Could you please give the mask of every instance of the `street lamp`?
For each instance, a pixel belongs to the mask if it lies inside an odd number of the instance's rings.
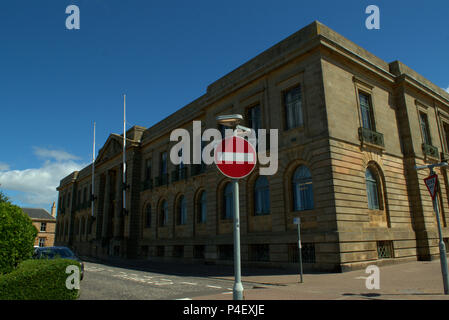
[[[444,291],[445,294],[449,294],[449,283],[448,270],[445,245],[443,239],[439,213],[438,203],[436,195],[432,198],[433,202],[433,206],[436,214],[438,228],[439,238],[439,246],[440,260],[443,279]],[[415,166],[415,170],[428,169],[431,171],[429,176],[436,175],[435,171],[432,169],[435,167],[445,167],[449,166],[447,162],[443,162],[435,164],[420,166]],[[434,187],[437,188],[437,186]]]
[[[243,300],[243,286],[241,282],[241,272],[240,249],[240,242],[239,201],[239,190],[238,179],[232,179],[233,189],[234,217],[233,216],[234,224],[234,267],[235,279],[233,289],[233,300]],[[216,120],[220,124],[225,126],[230,127],[234,130],[234,135],[237,135],[237,130],[235,129],[240,129],[244,131],[251,130],[238,124],[243,120],[243,116],[239,114],[232,114],[230,115],[225,115],[217,116]]]

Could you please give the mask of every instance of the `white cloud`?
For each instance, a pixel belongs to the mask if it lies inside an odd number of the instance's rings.
[[[449,93],[449,85],[445,90]]]
[[[39,157],[45,159],[53,159],[57,161],[77,160],[81,159],[78,157],[61,150],[52,150],[44,148],[36,147],[34,147],[34,153]]]
[[[87,165],[73,160],[80,159],[64,151],[56,150],[51,150],[39,148],[34,148],[35,154],[41,158],[47,158],[41,167],[21,170],[9,170],[9,166],[7,169],[0,171],[0,183],[2,190],[18,191],[19,193],[11,200],[14,202],[19,201],[23,204],[29,206],[37,206],[46,208],[50,206],[52,202],[57,200],[57,193],[56,188],[59,184],[61,179],[65,177],[73,171],[77,171]]]
[[[9,168],[10,168],[8,164],[1,162],[0,163],[0,171],[9,170]]]

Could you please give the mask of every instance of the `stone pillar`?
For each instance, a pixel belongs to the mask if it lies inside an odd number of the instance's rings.
[[[103,204],[104,202],[103,209],[103,213],[102,230],[101,237],[105,239],[108,235],[108,227],[110,216],[109,218],[110,200],[110,181],[111,177],[109,171],[106,175],[106,178],[104,195]]]

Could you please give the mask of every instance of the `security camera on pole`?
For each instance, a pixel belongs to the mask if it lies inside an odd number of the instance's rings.
[[[215,163],[220,172],[232,179],[233,186],[234,220],[234,264],[235,280],[233,290],[233,300],[243,300],[243,287],[241,281],[240,246],[239,198],[239,191],[238,180],[245,177],[251,173],[256,164],[256,152],[254,147],[246,140],[238,136],[239,130],[246,133],[251,132],[251,129],[239,125],[239,122],[244,118],[238,114],[218,116],[216,120],[219,124],[230,127],[234,130],[233,136],[223,138],[221,142],[217,144],[214,153],[214,157]]]
[[[433,207],[436,214],[437,223],[438,227],[439,239],[439,245],[440,259],[443,279],[444,291],[445,294],[449,294],[449,281],[448,270],[445,245],[443,239],[439,213],[438,202],[436,197],[438,185],[438,176],[433,170],[434,167],[443,167],[448,166],[448,162],[442,162],[437,164],[422,166],[415,166],[416,170],[426,169],[430,169],[430,174],[424,181],[433,201]]]

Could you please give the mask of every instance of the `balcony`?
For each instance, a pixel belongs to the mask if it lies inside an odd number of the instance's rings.
[[[157,187],[165,185],[168,185],[168,175],[166,172],[165,174],[161,174],[161,175],[155,178],[155,186]]]
[[[360,127],[359,130],[359,138],[362,143],[367,143],[371,145],[378,146],[383,148],[385,147],[384,142],[384,138],[382,133],[379,133],[366,128]]]
[[[439,157],[439,155],[438,148],[428,144],[424,143],[422,145],[422,149],[425,156],[427,156],[438,159]]]
[[[149,179],[142,182],[142,191],[149,190],[151,190],[153,187],[153,183],[152,179]]]
[[[180,181],[181,180],[185,180],[187,177],[187,167],[184,167],[180,169],[179,168],[173,171],[172,172],[172,182]]]

